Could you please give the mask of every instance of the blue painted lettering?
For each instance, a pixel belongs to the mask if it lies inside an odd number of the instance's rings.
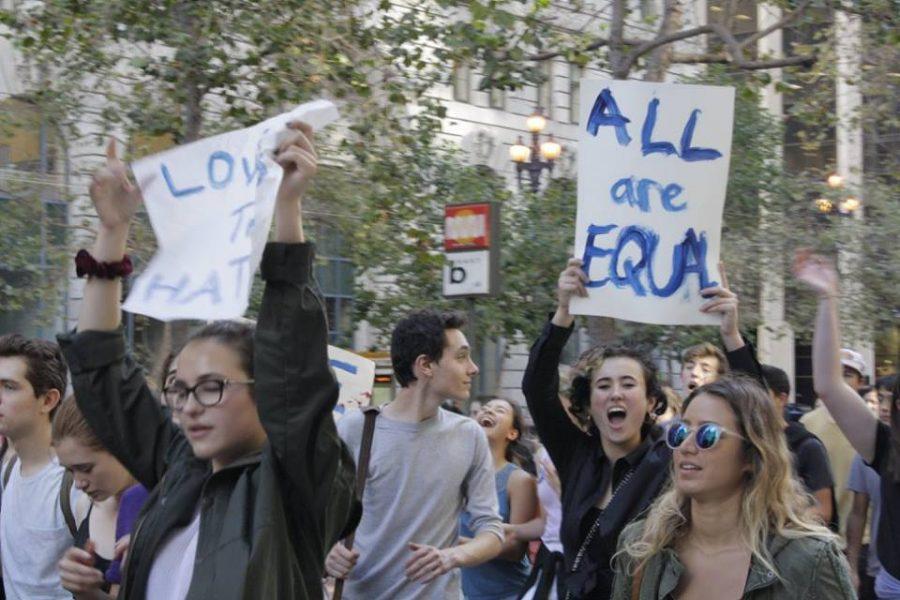
[[[218,274],[216,271],[212,271],[207,278],[202,287],[187,295],[178,300],[178,304],[186,304],[192,302],[197,298],[204,295],[209,295],[210,301],[214,304],[221,304],[221,297]]]
[[[249,267],[251,255],[249,254],[230,260],[228,264],[235,269],[236,282],[235,287],[235,297],[239,298],[242,292],[243,286],[248,279],[249,272],[245,271],[245,267]]]
[[[250,163],[247,158],[242,158],[242,164],[246,180],[246,184],[250,185],[254,178],[257,178],[256,186],[260,185],[267,172],[265,165],[261,157],[257,157],[256,160],[255,165],[251,171]]]
[[[231,181],[233,176],[234,166],[234,159],[228,152],[222,151],[217,151],[212,153],[209,157],[207,165],[207,172],[209,181],[213,189],[224,189]],[[224,162],[226,169],[224,177],[220,178],[216,177],[216,164],[219,162]]]
[[[630,143],[631,139],[627,131],[626,124],[630,122],[621,112],[609,88],[604,88],[597,97],[588,118],[587,130],[592,136],[597,137],[599,126],[612,126],[615,128],[617,140],[620,145],[626,146]]]
[[[722,156],[721,152],[710,148],[700,148],[692,147],[691,145],[697,118],[701,111],[698,109],[693,110],[689,119],[685,126],[681,139],[681,156],[683,160],[691,162],[717,159]]]
[[[669,184],[664,187],[653,179],[643,178],[638,180],[636,186],[634,176],[620,179],[614,183],[610,190],[611,199],[618,204],[627,204],[632,207],[636,206],[643,212],[650,212],[650,197],[651,191],[656,191],[664,210],[671,212],[678,212],[686,209],[686,203],[676,205],[672,203],[683,191],[683,187],[675,183]]]
[[[201,192],[205,188],[202,185],[198,186],[181,189],[176,188],[168,168],[165,164],[161,164],[161,172],[170,192],[174,197],[179,198]]]
[[[230,242],[233,243],[236,241],[241,225],[244,220],[244,212],[248,209],[254,207],[254,202],[248,202],[232,211],[230,216],[237,217],[234,228],[230,236]],[[249,235],[249,231],[251,230],[251,226],[248,225],[245,235]],[[249,220],[250,224],[255,220],[252,216]]]
[[[710,280],[706,267],[707,242],[705,233],[697,235],[692,227],[687,230],[681,242],[674,247],[672,253],[672,272],[668,281],[663,287],[657,285],[653,272],[653,266],[659,243],[659,235],[648,228],[634,225],[621,229],[613,247],[599,247],[595,245],[596,237],[614,231],[618,225],[590,225],[583,257],[583,270],[591,278],[591,266],[594,259],[609,256],[608,277],[589,281],[586,287],[601,287],[611,282],[618,288],[630,287],[638,297],[646,296],[648,289],[655,297],[669,297],[682,287],[688,274],[697,274],[700,289],[716,286],[717,282]],[[628,247],[636,248],[640,257],[636,262],[629,256],[622,257]]]
[[[147,302],[158,292],[168,292],[169,296],[167,302],[174,302],[178,295],[186,288],[189,283],[189,276],[183,275],[176,284],[163,283],[163,275],[160,273],[156,273],[151,278],[147,285],[144,295],[144,301]]]
[[[654,98],[649,103],[641,134],[642,144],[642,154],[646,156],[652,153],[660,153],[664,155],[678,154],[673,144],[664,141],[658,142],[651,141],[654,128],[656,123],[658,106],[660,102],[658,98]]]

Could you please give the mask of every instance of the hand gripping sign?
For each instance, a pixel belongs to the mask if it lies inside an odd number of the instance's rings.
[[[729,166],[733,116],[734,92],[733,88],[621,81],[582,81],[578,164],[578,200],[575,255],[583,259],[583,267],[589,279],[587,298],[572,298],[571,310],[574,314],[597,315],[655,324],[717,324],[721,316],[701,313],[700,289],[718,285],[718,264],[723,210]]]
[[[342,415],[347,411],[369,406],[372,400],[376,367],[375,362],[352,352],[333,346],[328,346],[329,363],[334,372],[340,388],[339,398],[334,410],[337,415]]]
[[[135,281],[123,309],[163,320],[184,319],[228,319],[242,316],[247,308],[254,273],[260,261],[273,216],[276,195],[283,173],[272,154],[287,123],[295,120],[304,121],[317,130],[337,119],[337,110],[331,102],[320,100],[302,105],[293,110],[250,127],[226,133],[181,146],[134,162],[132,168],[143,196],[158,243],[158,251],[141,275]]]

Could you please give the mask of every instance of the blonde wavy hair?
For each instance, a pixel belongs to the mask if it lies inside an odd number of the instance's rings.
[[[744,452],[751,469],[745,476],[740,518],[741,536],[755,559],[778,575],[766,544],[772,534],[788,538],[814,537],[838,541],[837,536],[831,532],[811,510],[814,501],[792,474],[792,463],[784,432],[784,421],[769,395],[756,381],[746,377],[729,375],[695,390],[684,402],[684,411],[699,394],[713,395],[725,401],[736,416],[738,431],[745,439]],[[690,530],[690,500],[672,484],[650,507],[641,537],[625,545],[618,555],[627,554],[633,567],[630,576],[642,569],[648,560],[664,548],[671,547]]]

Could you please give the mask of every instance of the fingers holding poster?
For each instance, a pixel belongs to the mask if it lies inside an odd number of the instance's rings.
[[[716,286],[723,210],[728,175],[733,118],[734,94],[733,88],[621,81],[582,81],[579,153],[578,206],[575,247],[588,277],[587,298],[572,298],[572,314],[598,315],[654,324],[717,324],[720,316],[701,313],[701,289]]]

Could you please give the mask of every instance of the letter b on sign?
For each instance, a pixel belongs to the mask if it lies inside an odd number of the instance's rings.
[[[485,250],[448,253],[444,267],[443,278],[443,294],[448,297],[461,296],[486,295],[490,290],[490,252]]]

